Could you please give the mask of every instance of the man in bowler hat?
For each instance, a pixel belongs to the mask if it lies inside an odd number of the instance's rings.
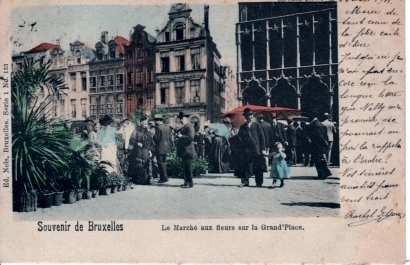
[[[314,161],[316,169],[318,174],[317,179],[324,179],[332,175],[330,171],[327,166],[326,153],[328,149],[327,137],[327,133],[326,129],[318,119],[318,112],[313,111],[309,113],[310,123],[307,127],[307,134],[311,141],[311,152],[312,160]]]
[[[154,138],[155,146],[155,153],[157,161],[160,177],[159,184],[163,183],[168,182],[166,163],[166,157],[170,150],[172,136],[170,127],[164,124],[163,121],[164,120],[162,114],[154,114],[154,121],[156,125],[155,130]]]
[[[261,187],[263,183],[263,178],[264,166],[265,162],[264,155],[267,154],[266,150],[266,146],[264,133],[262,128],[260,124],[253,116],[254,112],[250,109],[246,108],[243,113],[245,117],[246,122],[241,126],[239,130],[238,135],[243,147],[244,156],[244,160],[241,164],[244,168],[240,170],[241,184],[237,187],[244,187],[249,186],[249,178],[251,174],[251,170],[255,176],[256,187]]]
[[[195,131],[193,125],[189,123],[189,115],[182,112],[180,112],[178,117],[183,125],[179,132],[176,136],[178,140],[177,147],[177,156],[182,159],[182,164],[184,172],[184,184],[180,186],[183,188],[193,188],[193,182],[192,178],[193,173],[192,158],[196,155],[195,150],[194,143]]]

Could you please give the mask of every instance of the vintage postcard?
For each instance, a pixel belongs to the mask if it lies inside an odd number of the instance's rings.
[[[0,67],[0,160],[1,164],[0,187],[0,263],[167,263],[378,264],[401,264],[406,262],[405,137],[405,18],[404,0],[280,1],[192,1],[177,3],[170,1],[78,1],[2,1]]]

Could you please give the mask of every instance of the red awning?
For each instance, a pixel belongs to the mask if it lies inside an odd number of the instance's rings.
[[[255,114],[256,116],[260,116],[269,117],[273,113],[277,119],[281,119],[300,115],[303,111],[296,109],[281,107],[272,107],[253,105],[247,105],[241,106],[232,110],[221,115],[221,118],[228,118],[234,127],[239,127],[246,121],[243,115],[243,111],[247,108],[251,109]]]

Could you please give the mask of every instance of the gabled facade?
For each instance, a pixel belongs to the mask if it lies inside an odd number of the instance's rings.
[[[208,26],[209,6],[204,6],[204,22],[200,26],[190,17],[191,11],[188,4],[179,3],[172,5],[168,14],[169,18],[168,22],[162,30],[157,30],[156,61],[156,87],[155,100],[156,106],[166,108],[170,114],[170,118],[169,122],[173,127],[176,123],[176,116],[181,111],[191,114],[190,118],[192,123],[197,122],[202,128],[206,120],[218,120],[221,113],[221,105],[223,101],[223,81],[224,75],[219,60],[221,56],[212,39]]]
[[[134,31],[130,37],[130,45],[125,48],[125,69],[126,91],[126,112],[127,116],[131,116],[134,111],[137,107],[143,109],[146,114],[150,114],[150,111],[154,108],[155,84],[155,38],[145,31],[145,27],[139,24],[134,27]]]
[[[90,118],[98,121],[100,117],[107,114],[117,120],[126,116],[125,111],[125,99],[124,95],[125,90],[124,81],[124,55],[125,47],[131,43],[128,40],[120,36],[116,36],[116,37],[108,41],[108,32],[102,32],[100,41],[96,43],[95,47],[96,53],[96,58],[89,62],[89,66],[90,76],[89,80],[90,84],[89,88],[90,106],[89,104]]]
[[[68,98],[66,104],[69,110],[67,114],[71,121],[76,121],[85,120],[90,114],[89,96],[90,84],[89,62],[95,59],[96,55],[94,50],[85,46],[81,41],[76,41],[70,44],[70,50],[69,55],[67,58],[67,83],[69,88],[67,92]]]

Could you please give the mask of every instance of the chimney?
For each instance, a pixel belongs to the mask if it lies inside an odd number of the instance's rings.
[[[108,32],[107,31],[103,31],[101,34],[101,42],[105,44],[107,44]]]
[[[205,30],[208,31],[209,31],[209,5],[204,5],[204,16]]]

